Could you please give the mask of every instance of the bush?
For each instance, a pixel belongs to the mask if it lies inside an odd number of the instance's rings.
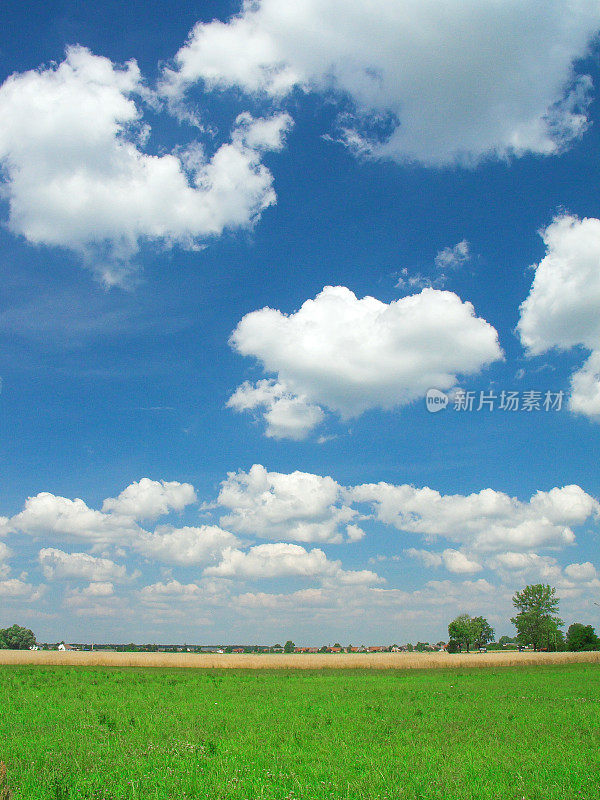
[[[450,640],[448,643],[446,650],[449,653],[459,653],[461,650],[460,643],[455,640]]]

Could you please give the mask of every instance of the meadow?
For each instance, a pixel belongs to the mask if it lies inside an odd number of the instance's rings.
[[[6,762],[11,800],[184,800],[207,798],[214,800],[318,800],[322,799],[401,800],[489,800],[580,800],[600,797],[600,665],[586,663],[480,669],[396,670],[289,670],[204,670],[12,665],[0,667],[0,760]]]

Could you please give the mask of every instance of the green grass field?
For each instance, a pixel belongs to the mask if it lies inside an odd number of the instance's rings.
[[[400,798],[410,800],[485,798],[559,800],[600,798],[600,667],[593,665],[475,670],[385,671],[242,671],[21,667],[0,667],[0,759],[7,763],[11,800],[70,800],[81,797],[97,800],[187,800],[191,798],[234,799]]]

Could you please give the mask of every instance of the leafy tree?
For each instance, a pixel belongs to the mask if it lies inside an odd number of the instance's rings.
[[[548,585],[536,584],[526,586],[522,591],[516,592],[513,598],[513,604],[519,612],[511,621],[516,626],[518,633],[518,643],[525,645],[532,645],[536,651],[541,648],[558,649],[562,635],[559,629],[564,623],[558,616],[559,599],[555,596],[555,589]]]
[[[448,629],[449,639],[455,641],[462,648],[464,646],[468,653],[471,646],[481,647],[493,640],[494,634],[493,630],[485,618],[481,617],[471,617],[467,614],[461,614],[449,624]]]
[[[0,629],[0,649],[27,650],[34,646],[36,642],[36,638],[31,630],[19,626],[15,624],[8,628],[4,629]]]
[[[283,648],[285,653],[293,653],[294,651],[295,645],[293,641],[289,640],[287,640]]]
[[[407,652],[413,652],[414,650],[412,643],[407,643],[406,648]]]
[[[458,643],[459,647],[465,647],[468,653],[471,643],[471,638],[472,632],[470,623],[472,618],[467,614],[462,614],[455,618],[448,626],[448,631],[449,639]]]
[[[483,647],[494,639],[494,631],[485,618],[478,616],[471,619],[470,625],[473,644],[478,648]]]
[[[566,649],[570,651],[581,651],[600,650],[600,639],[596,634],[593,626],[580,623],[574,623],[568,628],[566,640]]]
[[[449,653],[459,653],[461,649],[460,644],[460,643],[455,640],[451,639],[450,640],[447,645],[446,650]]]
[[[504,646],[508,644],[517,644],[517,639],[514,637],[510,637],[506,635],[504,635],[499,638],[498,644],[503,647]]]
[[[337,643],[334,643],[333,647],[336,648],[340,648],[341,650],[341,646],[342,647],[340,643],[336,642]]]
[[[424,652],[428,649],[429,645],[429,643],[425,642],[421,642],[419,641],[415,647],[416,652],[420,652],[420,653]]]

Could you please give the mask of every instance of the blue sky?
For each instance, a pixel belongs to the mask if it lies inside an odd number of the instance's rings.
[[[0,99],[1,218],[0,395],[0,623],[30,625],[42,640],[80,640],[384,642],[445,638],[447,622],[460,611],[486,614],[499,634],[510,632],[511,595],[529,581],[556,585],[566,620],[598,624],[598,454],[600,409],[600,239],[597,3],[572,1],[567,15],[562,2],[438,3],[263,0],[242,9],[238,3],[4,3]],[[564,393],[561,409],[506,412],[498,407],[501,392]],[[431,415],[424,402],[429,387],[448,394],[448,408]],[[474,411],[454,410],[455,392],[474,392]],[[476,410],[481,392],[496,394],[495,409]]]

